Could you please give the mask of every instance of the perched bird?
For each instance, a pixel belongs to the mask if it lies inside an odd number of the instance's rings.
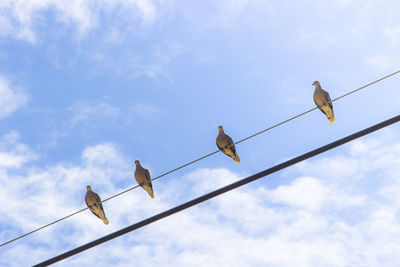
[[[151,179],[149,171],[141,166],[138,160],[135,161],[136,167],[136,169],[134,175],[136,180],[141,187],[146,191],[147,191],[151,198],[154,198],[154,195],[152,186]]]
[[[230,137],[224,133],[223,126],[220,125],[219,127],[218,125],[219,133],[216,139],[216,143],[219,149],[225,154],[232,158],[235,162],[239,163],[240,161],[240,159],[237,153],[233,142],[231,138],[232,137]]]
[[[103,220],[104,224],[109,224],[109,223],[105,215],[101,201],[101,200],[98,194],[92,191],[91,186],[87,185],[87,192],[85,197],[85,201],[92,213],[102,220]]]
[[[336,121],[333,110],[333,108],[330,96],[329,96],[328,92],[321,88],[320,84],[318,81],[314,81],[312,85],[316,88],[315,89],[313,97],[315,103],[318,107],[327,117],[330,123],[332,123]]]

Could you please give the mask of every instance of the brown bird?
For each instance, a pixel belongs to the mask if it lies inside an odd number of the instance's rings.
[[[313,97],[315,103],[318,107],[327,117],[330,123],[332,123],[336,121],[333,110],[331,99],[328,92],[321,88],[320,84],[318,81],[314,81],[312,85],[316,88],[315,89]]]
[[[224,133],[223,126],[219,125],[221,126],[218,126],[219,132],[218,137],[217,135],[216,142],[217,146],[223,153],[232,158],[235,162],[239,163],[240,161],[240,159],[236,151],[234,144],[232,140],[228,135]]]
[[[91,212],[103,221],[105,225],[109,224],[109,223],[105,215],[101,201],[101,200],[98,194],[92,191],[91,186],[87,185],[87,192],[85,197],[85,201]]]
[[[154,198],[154,195],[152,186],[151,179],[149,171],[141,166],[138,160],[135,161],[136,167],[136,169],[134,175],[136,180],[141,187],[149,194],[151,198]]]

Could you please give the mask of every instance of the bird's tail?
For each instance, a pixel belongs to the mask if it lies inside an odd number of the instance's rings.
[[[233,158],[233,160],[237,163],[241,162],[240,161],[240,159],[237,153],[235,151],[235,153],[232,158]]]
[[[109,223],[106,217],[105,216],[101,218],[104,223],[104,224],[108,225]]]
[[[148,193],[151,198],[154,198],[154,195],[153,190],[151,185],[145,184],[144,183],[143,188],[147,193]]]
[[[154,193],[152,191],[148,191],[148,195],[149,194],[151,198],[154,198]]]

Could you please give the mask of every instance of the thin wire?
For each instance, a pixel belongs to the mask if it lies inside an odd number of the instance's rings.
[[[319,107],[315,107],[313,108],[293,117],[274,125],[266,129],[254,134],[239,141],[234,144],[238,144],[240,143],[256,136],[260,134],[270,130],[288,122],[304,115],[313,111],[317,109]],[[381,78],[361,87],[347,93],[332,100],[328,102],[328,104],[343,98],[363,89],[381,81],[397,74],[400,73],[400,70],[397,71]]]
[[[171,173],[183,168],[192,164],[208,157],[221,151],[218,150],[216,151],[215,151],[202,157],[185,164],[172,170],[160,175],[156,177],[151,179],[150,182],[158,179]],[[134,189],[135,189],[141,185],[136,185],[136,186],[129,188],[117,194],[107,198],[102,201],[103,202],[107,201],[113,198],[123,194]],[[144,182],[147,183],[149,182]]]
[[[315,107],[302,113],[292,117],[288,119],[256,133],[238,141],[234,143],[234,145],[238,144],[252,138],[265,132],[273,129],[297,118],[305,115],[319,108]],[[372,85],[390,77],[400,73],[400,69],[398,71],[383,77],[368,84],[347,93],[332,100],[328,102],[328,104],[338,100],[354,93]],[[152,181],[156,180],[171,173],[188,166],[199,161],[211,156],[221,151],[217,150],[204,156],[183,165],[165,173],[150,180]],[[140,186],[138,185],[135,186],[103,200],[102,202],[109,200],[117,196],[121,195]]]
[[[323,146],[317,148],[257,173],[220,188],[167,210],[114,232],[66,252],[33,266],[47,266],[87,250],[118,237],[167,217],[211,199],[264,177],[289,167],[305,160],[321,154],[352,141],[381,129],[391,125],[400,121],[400,114],[394,117],[364,129]]]
[[[295,119],[305,115],[317,109],[319,107],[315,107],[272,126],[247,137],[236,142],[234,144],[238,144],[247,140],[277,127]],[[26,236],[36,232],[68,218],[84,211],[88,209],[87,207],[78,211],[59,219],[25,234],[1,244],[0,243],[0,247],[15,241]],[[372,85],[386,79],[399,73],[400,73],[400,70],[397,71],[390,74],[361,87],[347,93],[334,99],[328,103],[333,102],[350,95],[354,93]],[[165,173],[158,176],[150,180],[151,182],[176,171],[183,168],[209,157],[221,151],[217,150],[204,156],[183,165]],[[126,193],[139,187],[141,185],[136,185],[101,201],[104,202]]]
[[[32,231],[22,235],[18,237],[8,241],[0,245],[0,247],[15,241],[33,233],[43,229],[61,221],[73,216],[84,211],[89,208],[87,208],[87,207],[80,210],[66,216],[50,223],[41,227],[38,228]]]

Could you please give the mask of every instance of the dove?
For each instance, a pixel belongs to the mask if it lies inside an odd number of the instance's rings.
[[[237,163],[241,162],[240,161],[240,159],[237,153],[233,142],[231,138],[227,135],[225,133],[223,129],[223,126],[220,125],[219,127],[218,125],[219,133],[216,139],[216,143],[219,149],[225,154],[230,157]]]
[[[98,194],[92,191],[91,186],[88,185],[87,188],[87,192],[85,197],[85,201],[91,212],[103,221],[105,225],[109,224],[109,223],[105,215],[101,201],[101,200]]]
[[[136,180],[141,187],[149,194],[151,198],[154,198],[154,195],[151,180],[149,171],[141,166],[139,162],[139,160],[135,160],[136,168],[134,175]]]
[[[329,96],[328,92],[321,88],[320,84],[318,81],[314,81],[312,85],[316,88],[315,89],[313,97],[315,103],[318,107],[327,117],[330,123],[332,123],[336,121],[333,110],[333,108],[330,96]]]

